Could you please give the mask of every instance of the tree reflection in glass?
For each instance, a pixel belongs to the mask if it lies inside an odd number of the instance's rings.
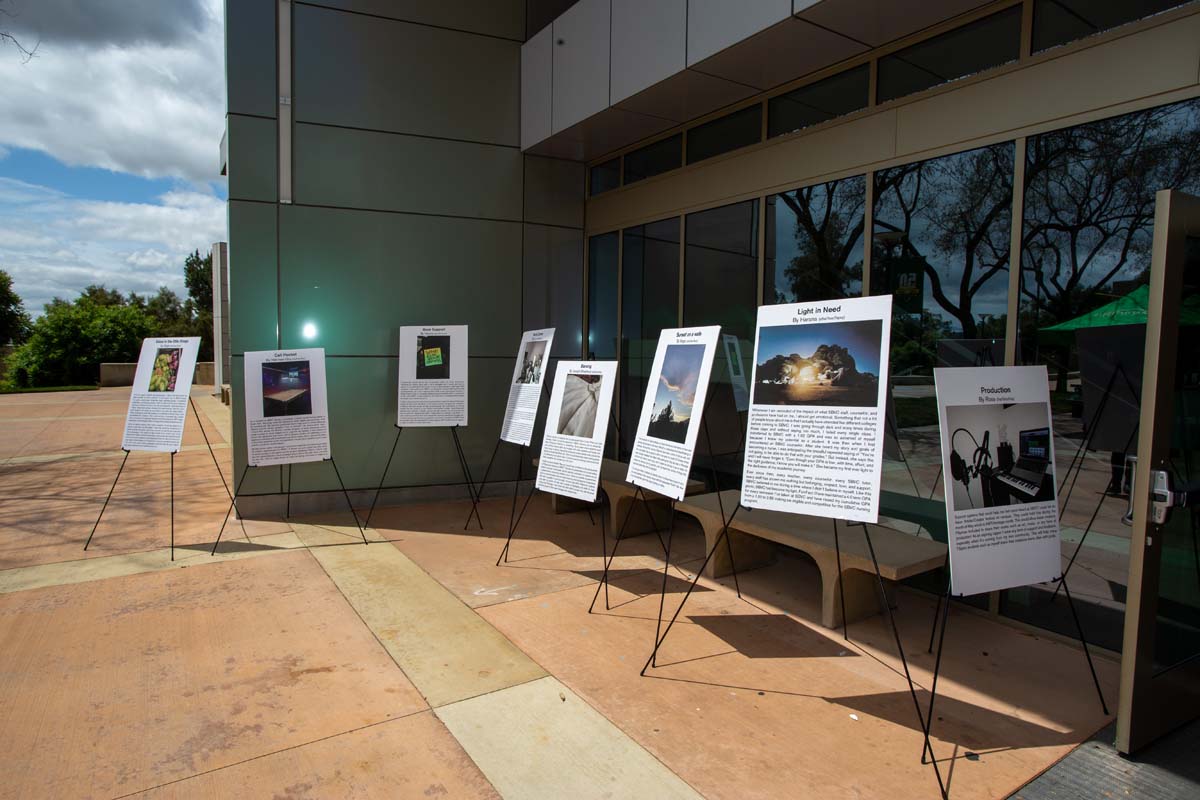
[[[797,189],[768,197],[765,266],[763,300],[765,304],[814,301],[861,295],[863,255],[862,235],[864,226],[865,180],[861,175]]]
[[[936,362],[937,340],[955,338],[980,340],[1003,339],[1005,326],[1011,226],[1013,143],[1000,144],[876,172],[872,275],[872,293],[894,295],[891,370],[893,376],[928,375]]]
[[[1067,374],[1075,362],[1070,340],[1047,340],[1038,330],[1097,309],[1147,282],[1156,191],[1175,187],[1195,194],[1200,187],[1200,100],[1193,100],[1030,137],[1027,146],[1020,294],[1020,335],[1025,363],[1046,363],[1058,377],[1058,391],[1065,391]]]

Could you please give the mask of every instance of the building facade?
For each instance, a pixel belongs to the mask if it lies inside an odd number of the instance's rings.
[[[761,304],[880,294],[896,296],[891,369],[894,381],[884,488],[928,498],[941,491],[930,381],[935,365],[1046,364],[1053,381],[1057,427],[1084,436],[1087,375],[1074,340],[1047,332],[1147,283],[1157,190],[1172,188],[1200,195],[1200,3],[1171,0],[754,0],[582,0],[571,2],[324,0],[241,0],[227,3],[229,242],[236,471],[245,470],[241,354],[249,350],[321,346],[328,352],[332,446],[346,483],[364,496],[378,484],[394,437],[397,329],[402,323],[471,325],[471,424],[462,434],[470,465],[481,472],[496,441],[515,349],[523,328],[557,327],[553,356],[619,359],[618,424],[638,414],[655,339],[663,326],[719,324],[752,356],[755,310]],[[1101,648],[1120,652],[1129,538],[1119,486],[1067,500],[1065,540],[1087,531],[1095,588],[1087,599],[1089,626]],[[407,432],[384,485],[454,489],[462,482],[452,443],[442,430]],[[269,508],[288,485],[315,502],[338,485],[322,464],[251,471],[241,491],[248,504]],[[725,485],[736,485],[742,426],[719,364],[708,414],[715,442],[707,456]],[[973,599],[981,612],[1066,634],[1071,622],[1032,587]],[[1123,443],[1084,448],[1115,468],[1136,446],[1132,435]],[[494,467],[493,479],[513,481],[518,467],[509,456]],[[632,425],[613,452],[628,455]]]

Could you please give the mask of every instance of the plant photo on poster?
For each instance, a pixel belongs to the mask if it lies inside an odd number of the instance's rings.
[[[450,345],[451,337],[447,335],[428,335],[426,336],[417,336],[416,365],[416,379],[420,380],[433,379],[448,379],[450,375]]]
[[[876,319],[760,327],[753,401],[757,405],[792,405],[877,407],[878,399],[882,322]]]
[[[681,444],[686,443],[689,429],[693,416],[693,406],[705,350],[704,345],[690,344],[670,344],[666,348],[646,435],[656,438]]]
[[[592,438],[595,434],[596,423],[599,400],[603,386],[603,376],[599,374],[586,374],[568,373],[564,382],[563,397],[557,427],[557,434],[588,438]]]
[[[158,348],[149,382],[147,392],[174,392],[176,385],[182,352],[182,348]]]
[[[516,383],[523,384],[536,384],[541,382],[547,344],[546,340],[527,341],[518,358],[520,368]]]
[[[312,402],[309,361],[300,361],[263,363],[262,368],[262,396],[264,417],[298,416],[312,414]]]

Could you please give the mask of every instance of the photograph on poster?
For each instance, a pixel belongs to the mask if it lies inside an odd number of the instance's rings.
[[[873,407],[878,405],[882,323],[879,319],[858,320],[760,327],[752,403],[758,405],[793,405]]]
[[[447,335],[417,336],[416,367],[416,380],[445,379],[450,376],[450,345],[451,337]]]
[[[262,366],[262,389],[263,417],[269,417],[307,415],[312,413],[310,371],[309,362],[305,361],[267,363]]]
[[[547,345],[547,340],[533,340],[526,342],[518,358],[519,372],[515,382],[522,384],[539,384],[542,380],[544,359]]]
[[[602,374],[567,372],[564,382],[563,395],[556,433],[563,435],[592,438],[595,432],[599,399],[603,390],[603,378]]]
[[[169,348],[158,348],[155,358],[153,370],[148,385],[148,392],[175,392],[176,383],[183,349],[175,347]]]
[[[693,416],[693,409],[697,388],[705,353],[705,346],[696,344],[671,344],[666,347],[658,382],[651,415],[645,434],[655,438],[682,444],[687,441],[689,429]]]
[[[952,481],[955,509],[988,508],[1019,502],[1038,502],[1052,498],[1055,481],[1054,468],[1050,460],[1050,409],[1045,402],[1024,402],[989,405],[946,406],[946,421],[950,430]]]

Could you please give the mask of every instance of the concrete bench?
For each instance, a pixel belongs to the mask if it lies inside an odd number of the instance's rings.
[[[617,539],[624,523],[624,537],[636,536],[654,531],[657,527],[665,532],[670,512],[670,498],[648,490],[643,492],[651,508],[649,512],[641,502],[637,502],[630,511],[638,487],[626,480],[629,464],[605,457],[602,462],[600,487],[609,500],[609,534]],[[553,494],[551,502],[554,513],[559,514],[590,508],[592,504]],[[689,479],[685,491],[688,496],[705,492],[704,482]],[[625,515],[629,513],[629,521],[625,523]]]
[[[847,621],[855,621],[881,612],[878,589],[869,549],[861,526],[838,521],[838,529],[841,553],[841,574],[838,569],[832,520],[773,511],[740,509],[729,526],[730,543],[739,572],[765,565],[775,558],[774,542],[803,551],[815,561],[822,578],[821,623],[830,628],[841,627],[842,620],[839,586],[844,586]],[[869,530],[884,581],[895,582],[944,566],[948,552],[945,544],[873,524]],[[703,528],[707,550],[714,547],[723,527],[717,493],[709,493],[686,498],[677,505],[677,511],[694,517]],[[705,572],[707,577],[721,577],[731,573],[728,551],[723,543],[713,555]],[[740,500],[739,490],[724,490],[720,495],[727,515],[733,512]]]

